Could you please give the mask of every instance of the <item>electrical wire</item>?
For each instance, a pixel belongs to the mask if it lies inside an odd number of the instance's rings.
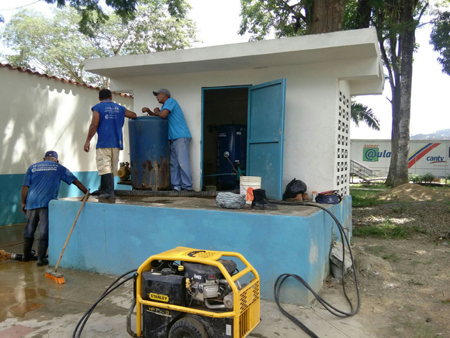
[[[103,293],[100,298],[96,301],[82,317],[77,324],[72,337],[75,338],[80,338],[83,330],[89,318],[93,312],[96,306],[107,296],[122,285],[128,281],[135,278],[135,275],[129,277],[119,283],[118,284],[119,280],[129,274],[137,271],[137,269],[133,269],[123,274],[114,280]],[[80,328],[79,332],[76,331]],[[116,286],[113,286],[117,283],[118,283]]]
[[[310,206],[320,208],[329,214],[335,222],[338,227],[343,245],[343,262],[345,262],[345,244],[347,245],[350,254],[357,296],[357,305],[355,310],[353,304],[346,293],[344,278],[345,274],[344,267],[342,263],[342,282],[344,294],[351,309],[349,313],[336,308],[327,302],[316,293],[307,283],[304,279],[297,275],[285,273],[278,277],[274,285],[274,297],[277,305],[283,314],[292,321],[311,337],[316,338],[319,337],[299,320],[293,316],[281,306],[279,299],[279,293],[284,282],[289,278],[293,278],[299,282],[310,291],[324,308],[337,317],[345,318],[357,314],[360,308],[360,297],[354,261],[349,241],[342,226],[337,218],[326,208],[318,204],[294,202],[274,201],[270,202],[280,205],[287,205]],[[95,308],[103,299],[115,290],[128,281],[135,278],[135,274],[118,283],[119,280],[129,274],[137,271],[137,269],[133,269],[121,275],[106,289],[102,295],[83,316],[78,323],[73,333],[73,338],[80,338],[82,331]],[[76,331],[80,328],[79,332]],[[118,284],[114,286],[117,282]]]
[[[301,328],[306,333],[311,337],[315,338],[319,337],[315,333],[305,326],[303,323],[293,316],[282,307],[279,300],[279,295],[282,284],[290,277],[295,279],[307,288],[324,308],[337,317],[345,318],[357,314],[360,308],[360,297],[354,261],[349,241],[342,226],[337,218],[326,208],[318,204],[309,203],[277,201],[271,201],[271,203],[282,205],[287,205],[310,206],[320,208],[329,214],[335,222],[338,227],[341,237],[343,252],[343,262],[345,262],[345,244],[348,247],[352,264],[353,273],[357,297],[357,305],[355,310],[354,307],[346,292],[344,279],[345,273],[343,263],[341,268],[342,272],[342,279],[343,291],[346,299],[350,306],[350,312],[343,311],[336,308],[327,302],[322,298],[308,285],[306,281],[299,276],[294,274],[283,274],[278,277],[274,285],[274,297],[278,307],[283,314]]]

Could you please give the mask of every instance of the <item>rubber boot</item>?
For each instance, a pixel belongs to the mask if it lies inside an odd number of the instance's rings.
[[[39,240],[38,251],[38,257],[37,266],[41,266],[48,265],[49,262],[48,261],[46,257],[48,245],[48,240]]]
[[[23,252],[22,261],[26,262],[32,260],[32,259],[34,255],[32,252],[32,248],[34,240],[35,239],[25,238],[24,237],[24,241]]]
[[[91,193],[92,196],[98,196],[105,193],[105,175],[101,175],[101,181],[100,185],[97,190]]]
[[[106,177],[104,179],[105,183],[104,187],[105,191],[104,193],[98,196],[98,198],[103,199],[113,199],[115,198],[114,187],[114,175],[111,173],[109,174],[102,175]]]
[[[251,208],[253,209],[268,210],[274,210],[278,209],[277,205],[268,202],[267,198],[266,197],[265,190],[261,189],[254,189],[253,192],[254,198],[252,202]]]

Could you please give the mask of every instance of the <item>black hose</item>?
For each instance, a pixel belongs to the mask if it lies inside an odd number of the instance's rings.
[[[282,313],[297,325],[306,333],[311,337],[318,337],[314,332],[309,329],[300,321],[281,307],[279,300],[279,295],[281,287],[285,280],[291,277],[295,279],[307,288],[315,297],[322,306],[335,316],[345,318],[355,315],[360,310],[360,297],[354,261],[349,241],[342,226],[337,218],[327,208],[315,203],[295,202],[275,201],[271,201],[271,203],[282,205],[289,205],[308,206],[320,208],[329,214],[335,222],[338,227],[340,233],[343,250],[343,262],[345,262],[345,244],[348,247],[350,255],[357,296],[357,305],[355,310],[348,296],[345,287],[344,277],[345,273],[344,268],[344,264],[342,264],[342,282],[344,294],[350,306],[350,312],[345,312],[334,307],[318,295],[307,283],[304,279],[297,275],[285,273],[279,276],[274,285],[274,297],[278,307]]]
[[[81,337],[81,334],[90,316],[93,312],[96,306],[107,296],[122,285],[128,281],[135,278],[134,275],[127,278],[119,283],[114,288],[113,286],[122,278],[129,274],[137,271],[137,269],[133,269],[123,274],[114,280],[103,293],[100,298],[96,301],[82,317],[77,324],[72,337],[77,338]],[[80,328],[79,332],[76,331]]]

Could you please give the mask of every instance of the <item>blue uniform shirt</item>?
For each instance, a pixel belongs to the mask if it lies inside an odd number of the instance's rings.
[[[98,137],[96,148],[116,148],[123,149],[123,140],[122,129],[124,124],[126,108],[125,107],[108,100],[104,100],[90,109],[97,111],[101,117],[97,131]]]
[[[51,199],[56,199],[58,194],[61,180],[65,182],[69,185],[77,179],[69,170],[62,165],[58,163],[50,161],[44,161],[33,164],[29,167],[26,173],[22,186],[28,186],[29,188],[25,208],[26,210],[47,207]]]
[[[170,112],[167,117],[169,125],[169,140],[174,140],[180,138],[192,138],[184,117],[183,113],[180,106],[174,98],[168,98],[162,107],[161,110],[167,109]]]

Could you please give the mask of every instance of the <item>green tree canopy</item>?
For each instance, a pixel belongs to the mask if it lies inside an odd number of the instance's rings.
[[[99,4],[100,0],[43,0],[49,4],[56,4],[58,8],[63,8],[68,5],[76,10],[80,16],[78,23],[79,30],[84,34],[91,36],[95,31],[97,29],[109,19],[109,13],[102,8]],[[137,0],[105,0],[105,3],[111,11],[111,8],[117,17],[120,17],[124,23],[135,18],[137,10],[141,1]],[[186,4],[184,0],[159,0],[160,5],[166,5],[166,9],[169,14],[176,19],[186,19],[187,9]]]
[[[251,40],[261,40],[273,32],[277,38],[301,35],[306,34],[307,24],[308,9],[311,5],[313,0],[303,1],[268,0],[252,1],[254,0],[241,0],[241,15],[242,19],[239,34],[243,35],[248,32],[251,36]]]
[[[99,86],[105,86],[107,79],[84,71],[83,61],[88,58],[105,57],[121,55],[149,53],[159,51],[181,49],[188,47],[195,41],[195,25],[191,19],[176,19],[168,14],[167,5],[157,0],[140,0],[134,20],[124,23],[121,18],[114,14],[109,15],[109,20],[100,25],[93,35],[89,37],[79,32],[77,28],[80,17],[72,7],[65,7],[59,10],[55,9],[52,17],[48,18],[41,14],[26,10],[17,13],[4,28],[2,34],[3,40],[13,53],[5,57],[10,64],[37,70],[44,73],[83,83]],[[187,11],[189,7],[185,2],[184,7]]]
[[[431,35],[431,42],[434,46],[434,50],[440,53],[440,57],[438,59],[442,66],[444,73],[450,75],[450,12],[446,11],[441,13],[435,18],[434,22],[434,26]]]

